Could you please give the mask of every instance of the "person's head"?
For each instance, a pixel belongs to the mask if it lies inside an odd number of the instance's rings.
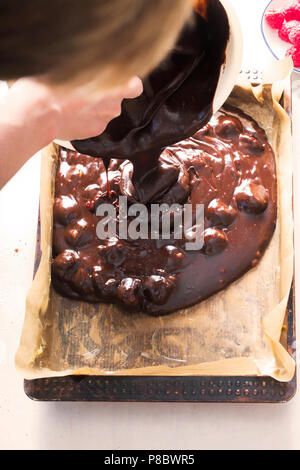
[[[57,85],[70,83],[77,84],[97,79],[98,84],[103,90],[123,85],[134,75],[144,76],[158,64],[172,46],[191,10],[191,0],[6,0],[0,0],[0,79],[10,80],[25,76],[46,76],[50,83]]]

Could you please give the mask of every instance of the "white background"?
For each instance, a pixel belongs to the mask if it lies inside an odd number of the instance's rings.
[[[32,158],[0,193],[0,215],[1,219],[0,244],[0,449],[7,449],[211,449],[300,449],[300,392],[289,404],[271,405],[190,404],[82,403],[40,403],[30,401],[23,392],[23,380],[14,370],[13,359],[18,343],[23,318],[25,295],[31,281],[35,246],[39,190],[39,155]],[[259,67],[266,66],[271,56],[261,37],[260,28],[260,18],[266,2],[262,0],[232,0],[240,18],[245,38],[245,64]],[[300,76],[293,76],[294,124],[296,248],[297,273],[299,268],[298,244],[300,227],[298,223],[300,170],[298,160],[300,148],[299,130],[300,114]],[[297,276],[296,289],[299,293],[299,281]]]

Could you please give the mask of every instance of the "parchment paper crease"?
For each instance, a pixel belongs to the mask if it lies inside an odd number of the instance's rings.
[[[249,84],[240,84],[235,87],[228,101],[232,105],[239,107],[256,120],[266,131],[276,153],[279,203],[277,228],[268,249],[258,265],[224,291],[195,306],[164,317],[153,318],[141,313],[129,314],[112,305],[91,305],[62,298],[52,290],[50,270],[52,234],[52,208],[57,157],[57,148],[52,145],[43,150],[42,160],[40,206],[41,222],[41,262],[27,297],[25,319],[19,348],[16,355],[16,368],[27,378],[34,378],[75,374],[166,375],[269,375],[280,381],[291,381],[295,371],[295,362],[279,342],[293,276],[292,160],[290,119],[273,97],[279,96],[277,83],[272,97],[272,85],[251,88]]]

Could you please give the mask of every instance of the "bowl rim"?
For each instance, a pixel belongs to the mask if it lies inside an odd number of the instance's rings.
[[[267,47],[273,56],[274,57],[278,60],[281,60],[272,48],[266,36],[265,31],[265,24],[267,27],[265,19],[265,15],[274,0],[270,0],[263,12],[261,20],[261,32],[265,43]],[[293,70],[298,73],[300,73],[300,68],[294,67],[293,66]]]
[[[229,0],[218,0],[223,6],[226,12],[229,23],[230,32],[229,39],[226,48],[226,59],[221,69],[218,83],[213,102],[213,113],[216,113],[220,109],[227,99],[232,91],[233,88],[236,83],[238,76],[241,70],[243,59],[243,43],[244,43],[242,30],[240,22],[236,12],[234,8]]]

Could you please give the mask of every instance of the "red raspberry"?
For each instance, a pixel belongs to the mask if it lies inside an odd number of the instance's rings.
[[[287,50],[286,55],[287,56],[291,56],[293,60],[295,68],[296,67],[300,67],[300,50],[298,49],[294,46],[293,46]]]
[[[270,10],[265,13],[265,18],[268,25],[273,29],[280,29],[282,25],[285,18],[284,11],[282,10]]]
[[[300,23],[298,23],[298,25],[292,28],[289,35],[289,42],[300,49]]]
[[[278,35],[283,41],[290,42],[289,37],[290,34],[293,28],[298,26],[300,24],[296,21],[284,21],[282,27],[278,32]]]
[[[284,10],[284,14],[285,18],[286,21],[290,21],[295,20],[300,21],[300,3],[299,2],[292,4],[292,5]]]

